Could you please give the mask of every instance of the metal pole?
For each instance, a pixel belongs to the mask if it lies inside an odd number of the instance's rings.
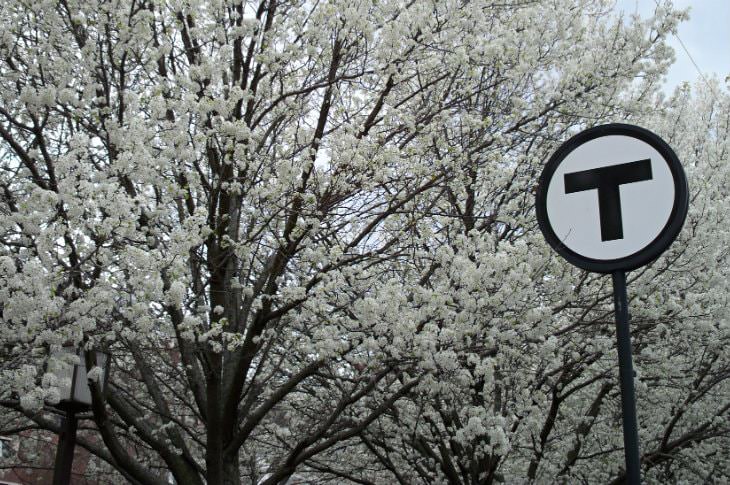
[[[69,485],[71,475],[77,427],[77,418],[73,409],[68,409],[64,418],[62,427],[59,436],[55,460],[53,485]]]
[[[639,485],[641,481],[640,476],[640,464],[639,445],[634,384],[634,373],[633,369],[626,284],[626,276],[624,271],[614,271],[612,275],[614,290],[614,299],[618,349],[622,410],[623,432],[627,481],[628,485]]]

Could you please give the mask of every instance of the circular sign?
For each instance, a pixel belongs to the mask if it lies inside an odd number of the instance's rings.
[[[560,146],[547,163],[539,180],[536,204],[538,223],[548,243],[562,256],[571,263],[586,270],[605,273],[621,270],[628,271],[653,261],[669,246],[681,230],[688,210],[688,188],[685,174],[675,153],[660,137],[645,129],[627,124],[608,124],[583,131]]]

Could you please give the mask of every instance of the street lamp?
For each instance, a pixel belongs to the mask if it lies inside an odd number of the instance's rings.
[[[59,388],[60,402],[54,406],[64,414],[58,441],[55,460],[53,485],[69,485],[70,479],[76,438],[77,424],[77,418],[76,414],[89,409],[92,401],[88,380],[86,364],[86,356],[90,358],[92,367],[99,367],[101,371],[98,381],[103,390],[107,378],[109,354],[101,351],[84,351],[75,347],[65,346],[61,354],[52,359],[48,371],[55,375],[60,384]],[[57,361],[66,359],[63,354],[75,354],[79,360],[79,364],[69,365]]]

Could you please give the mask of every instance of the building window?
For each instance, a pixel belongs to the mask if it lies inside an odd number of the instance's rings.
[[[0,458],[9,458],[15,454],[11,438],[5,437],[0,437]]]

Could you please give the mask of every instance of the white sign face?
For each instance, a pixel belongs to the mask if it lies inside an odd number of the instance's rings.
[[[568,261],[581,268],[602,273],[631,270],[654,260],[669,246],[679,233],[686,217],[688,206],[688,188],[683,169],[674,151],[658,136],[640,127],[623,124],[609,124],[588,129],[576,135],[559,147],[547,163],[539,180],[535,207],[539,226],[549,244]]]
[[[668,163],[654,147],[639,139],[622,135],[612,135],[593,139],[577,147],[564,158],[555,171],[548,185],[546,204],[549,223],[558,238],[567,248],[584,257],[601,260],[611,260],[630,256],[647,246],[658,236],[669,220],[674,204],[675,195],[674,182]]]

